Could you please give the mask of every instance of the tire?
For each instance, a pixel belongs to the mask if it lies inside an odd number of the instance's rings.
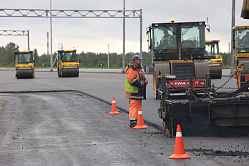
[[[58,77],[61,77],[60,72],[59,68],[58,70],[57,68],[58,73]]]
[[[64,77],[63,74],[63,69],[60,70],[61,72],[60,71],[61,75],[59,76]]]

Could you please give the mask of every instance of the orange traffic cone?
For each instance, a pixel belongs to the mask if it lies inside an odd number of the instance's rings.
[[[134,127],[132,128],[137,129],[141,129],[148,128],[148,127],[144,125],[144,123],[143,119],[141,106],[139,106],[138,115],[137,121],[137,125]]]
[[[113,96],[112,104],[112,108],[110,113],[108,114],[120,114],[117,110],[115,99]]]
[[[175,144],[174,154],[169,157],[169,159],[183,159],[192,158],[189,155],[185,154],[184,144],[183,141],[182,134],[181,130],[180,125],[177,125],[176,137]]]

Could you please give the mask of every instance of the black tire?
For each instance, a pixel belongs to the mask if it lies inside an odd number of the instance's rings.
[[[159,98],[159,95],[157,90],[156,92],[156,100],[160,99]]]
[[[60,72],[59,68],[58,70],[57,68],[58,73],[58,77],[61,77]]]
[[[61,72],[61,77],[65,77],[63,75],[63,69],[59,70],[61,71],[60,74]]]

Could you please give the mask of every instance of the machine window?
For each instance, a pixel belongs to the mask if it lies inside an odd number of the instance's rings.
[[[62,55],[62,61],[65,62],[73,62],[77,60],[76,52],[64,52],[60,55]]]
[[[236,34],[237,36],[236,44],[237,52],[241,53],[244,52],[249,52],[249,29],[239,29]]]
[[[18,63],[31,63],[32,61],[32,57],[30,53],[27,53],[23,54],[19,54],[19,58],[18,59],[16,54],[16,61],[17,59],[16,63],[18,60]]]
[[[153,30],[154,35],[153,44],[155,52],[156,53],[177,53],[177,48],[176,31],[176,26],[166,26],[164,27],[155,27]]]
[[[182,52],[183,54],[198,53],[204,53],[205,47],[205,35],[204,30],[205,32],[205,28],[206,27],[197,25],[195,26],[182,26],[181,29],[181,36],[182,48]]]
[[[205,53],[207,56],[211,56],[214,55],[212,43],[208,43],[208,45],[206,42],[205,49]]]

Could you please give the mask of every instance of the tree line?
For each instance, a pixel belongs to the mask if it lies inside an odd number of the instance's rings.
[[[82,52],[81,53],[77,53],[78,57],[80,60],[80,67],[89,68],[107,68],[108,66],[108,54],[104,53]],[[10,42],[4,47],[0,47],[0,67],[14,67],[14,52],[19,50],[19,46],[14,43]],[[46,55],[46,54],[39,55],[37,49],[34,49],[34,56],[36,67],[50,67],[50,55]],[[123,54],[111,53],[109,53],[109,67],[112,68],[122,68],[122,66]],[[143,59],[143,66],[152,65],[152,57],[150,53],[151,52],[144,52],[142,53]],[[223,59],[223,68],[230,68],[231,56],[231,54],[225,53],[221,53],[221,55]],[[129,65],[128,64],[131,60],[133,55],[138,54],[140,53],[128,52],[130,53],[126,53],[125,58],[125,66]],[[57,54],[55,51],[53,55],[53,60],[56,58]],[[55,62],[54,67],[56,67],[56,63]]]
[[[77,53],[78,57],[80,61],[80,67],[89,68],[107,68],[108,66],[108,54],[106,53],[80,52],[82,53]],[[19,46],[14,43],[10,42],[4,47],[0,47],[0,67],[14,67],[14,52],[19,50]],[[33,50],[35,62],[36,67],[50,67],[50,55],[46,55],[46,54],[39,55],[37,49]],[[122,66],[123,54],[111,53],[109,53],[109,67],[112,68],[122,68]],[[146,52],[142,52],[143,60],[143,66],[148,65],[152,65],[152,58],[150,54]],[[128,65],[132,58],[132,56],[139,53],[130,52],[125,55],[125,65]],[[54,52],[53,57],[53,62],[56,57],[58,52]],[[56,67],[56,63],[55,62],[54,67]]]

